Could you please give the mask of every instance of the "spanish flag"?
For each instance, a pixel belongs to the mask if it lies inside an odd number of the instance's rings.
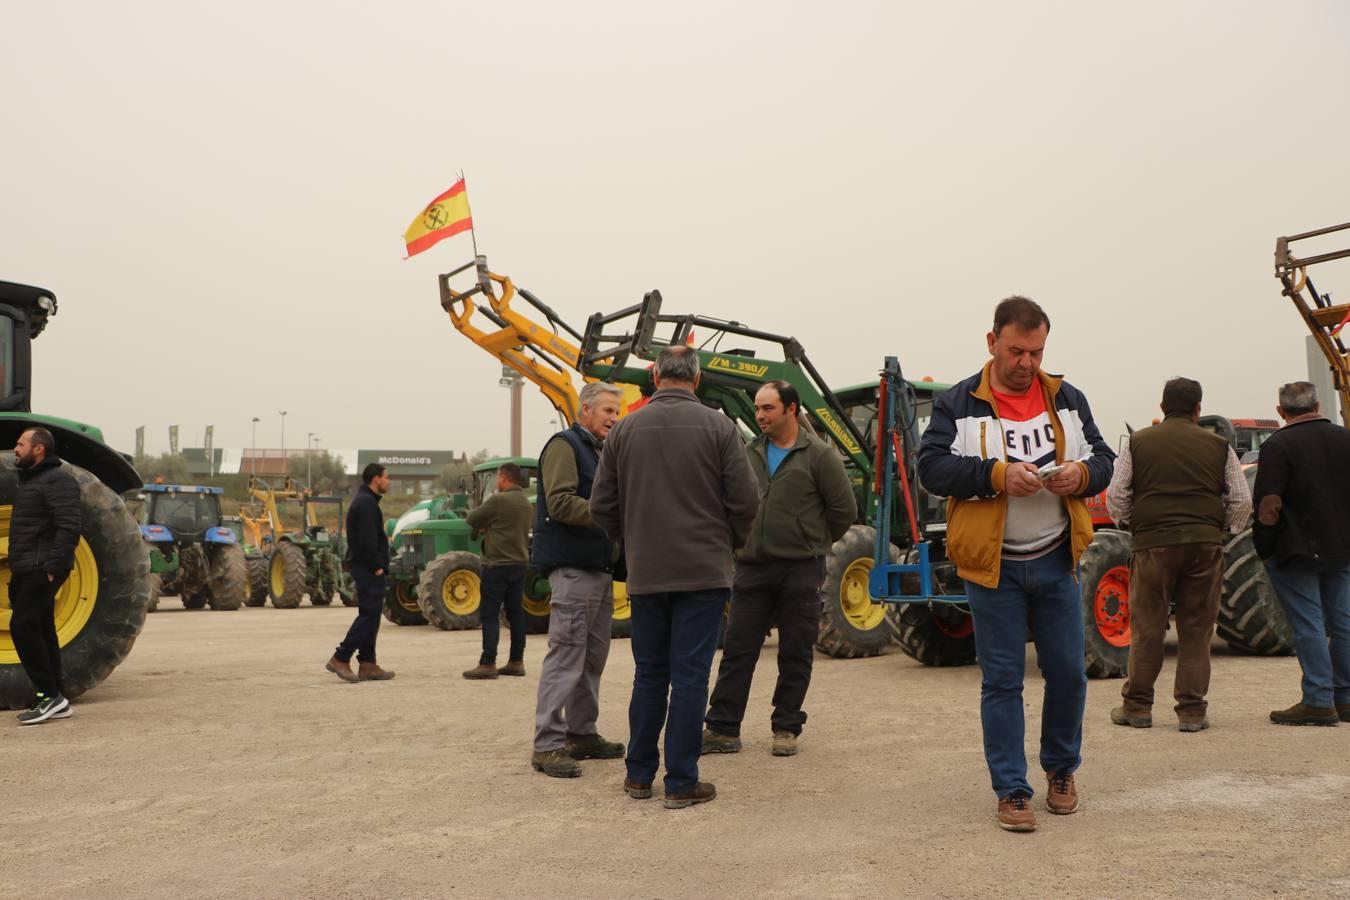
[[[408,258],[432,247],[441,240],[471,229],[473,224],[464,181],[462,176],[452,187],[429,203],[416,217],[405,232],[405,240]]]

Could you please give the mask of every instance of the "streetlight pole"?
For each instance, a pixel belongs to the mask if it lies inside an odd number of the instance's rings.
[[[289,476],[289,467],[285,452],[285,417],[288,411],[282,410],[278,412],[281,418],[281,448],[284,474]]]
[[[307,477],[306,484],[313,491],[312,474],[312,461],[311,442],[315,434],[311,432],[307,434],[306,452],[307,462]]]
[[[256,427],[261,418],[256,416],[252,418],[252,434],[251,438],[250,469],[250,474],[256,474]]]

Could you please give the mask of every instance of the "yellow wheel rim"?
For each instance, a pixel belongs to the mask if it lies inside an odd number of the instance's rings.
[[[451,572],[442,583],[442,599],[444,607],[452,614],[461,616],[471,614],[479,609],[481,598],[481,584],[479,576],[471,571],[462,569]]]
[[[524,611],[531,616],[540,617],[547,617],[551,614],[551,609],[548,596],[541,598],[532,598],[527,595],[522,598],[522,603]]]
[[[97,598],[99,580],[97,564],[92,550],[86,540],[81,536],[75,552],[75,565],[68,578],[57,594],[55,602],[55,622],[59,645],[65,647],[82,631],[92,614]],[[11,613],[9,595],[11,575],[8,563],[9,535],[12,507],[3,505],[0,509],[0,664],[17,664],[19,659],[9,632]]]
[[[868,583],[873,563],[871,558],[859,558],[848,566],[840,582],[839,601],[845,616],[852,626],[863,631],[869,631],[879,626],[884,619],[884,606],[873,602],[868,589]]]
[[[395,583],[395,600],[404,610],[415,613],[420,613],[420,609],[412,592],[412,585],[407,582],[399,581]]]
[[[612,617],[616,620],[627,620],[631,618],[631,605],[625,583],[616,581],[613,585],[614,612]]]
[[[285,594],[286,586],[284,559],[278,548],[274,553],[271,559],[269,569],[270,589],[273,597],[281,597]]]

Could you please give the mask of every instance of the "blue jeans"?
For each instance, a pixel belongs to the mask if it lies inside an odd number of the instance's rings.
[[[377,577],[369,567],[354,565],[350,569],[355,585],[358,604],[357,615],[347,634],[335,651],[334,658],[349,663],[354,653],[359,661],[374,664],[376,660],[376,644],[386,589],[387,571]]]
[[[1045,680],[1039,762],[1046,773],[1073,773],[1081,763],[1080,751],[1087,686],[1084,657],[1084,620],[1079,586],[1073,577],[1071,551],[1068,543],[1043,557],[1029,561],[1002,560],[999,585],[995,590],[965,582],[973,619],[978,662],[982,670],[981,709],[985,755],[995,793],[1001,799],[1016,791],[1034,793],[1027,779],[1023,693],[1028,625],[1036,648],[1037,662]]]
[[[1294,635],[1294,646],[1302,671],[1302,702],[1307,706],[1322,709],[1350,702],[1350,564],[1325,574],[1267,563],[1266,569]]]
[[[629,709],[630,737],[626,762],[628,779],[639,784],[653,784],[660,762],[658,740],[665,727],[665,791],[672,793],[692,788],[698,783],[698,762],[701,752],[703,721],[706,710],[710,673],[729,588],[631,596],[632,624],[631,647],[635,663],[634,685]]]

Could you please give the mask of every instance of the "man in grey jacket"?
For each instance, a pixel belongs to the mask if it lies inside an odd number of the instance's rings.
[[[615,424],[607,439],[590,497],[591,517],[612,539],[624,543],[632,617],[631,648],[637,668],[629,711],[630,733],[625,789],[635,800],[649,798],[660,761],[658,742],[664,725],[666,758],[665,807],[675,809],[715,799],[714,785],[699,781],[698,763],[711,664],[733,576],[733,553],[745,544],[758,508],[758,489],[737,427],[731,420],[700,403],[695,393],[699,378],[698,356],[690,347],[670,347],[660,353],[653,374],[656,391],[647,407]]]

